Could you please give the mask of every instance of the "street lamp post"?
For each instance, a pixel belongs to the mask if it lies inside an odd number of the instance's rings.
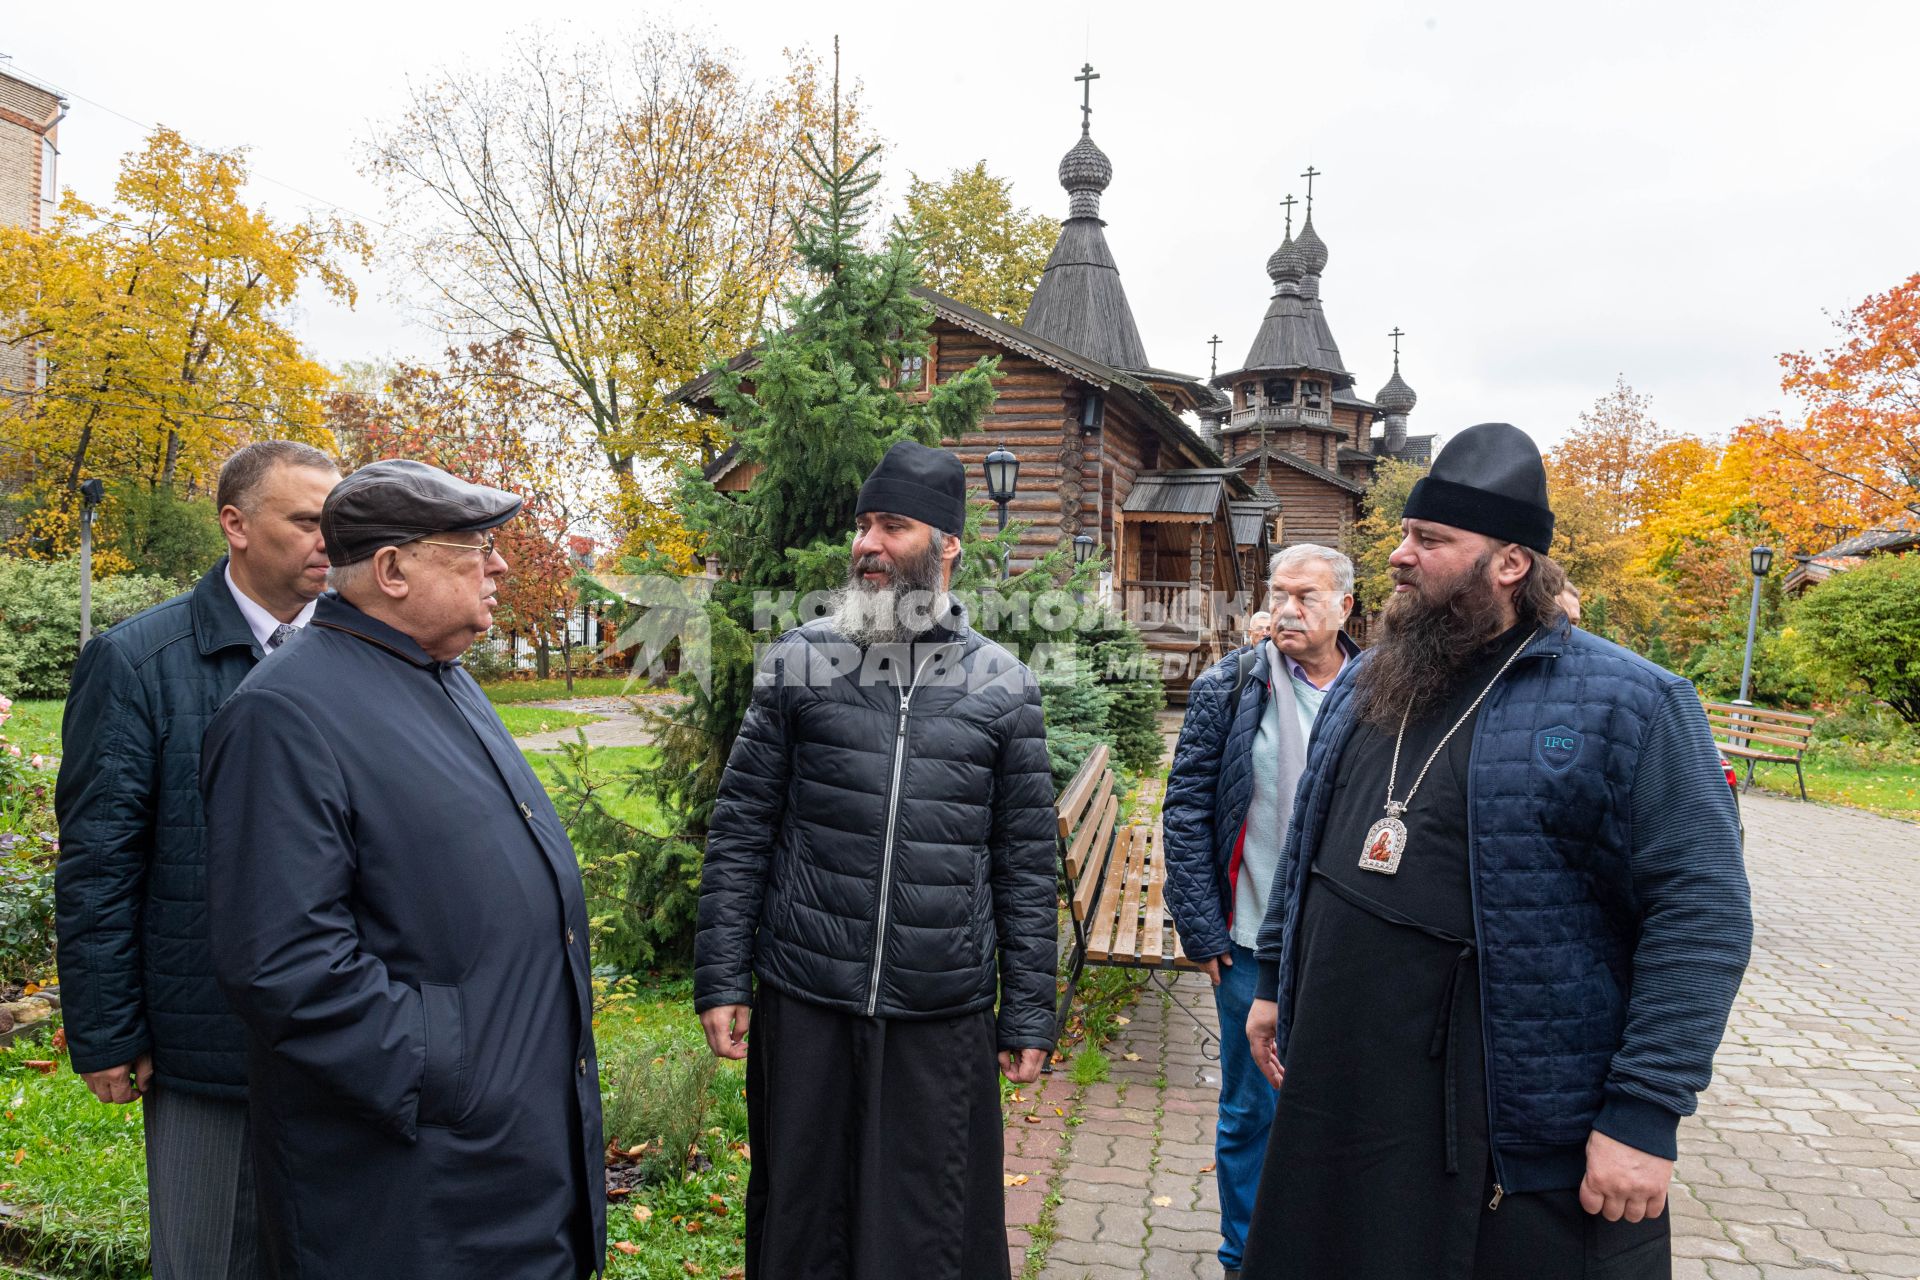
[[[998,506],[998,530],[1004,534],[1008,521],[1008,505],[1016,494],[1019,458],[1002,444],[986,456],[983,463],[988,496]],[[1003,549],[1002,579],[1010,577],[1010,551]]]
[[[1753,579],[1749,620],[1738,705],[1750,706],[1749,695],[1762,580],[1770,570],[1774,554],[1770,547],[1762,546],[1750,549],[1750,566]]]
[[[81,482],[78,487],[82,498],[80,534],[79,591],[79,647],[83,649],[90,641],[91,629],[92,529],[96,510],[104,495],[104,486],[101,480],[94,478]]]

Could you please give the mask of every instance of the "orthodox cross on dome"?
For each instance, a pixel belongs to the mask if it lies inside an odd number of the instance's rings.
[[[1211,348],[1211,363],[1210,376],[1217,376],[1217,354],[1218,348],[1222,341],[1216,333],[1208,340]]]
[[[1083,65],[1080,75],[1074,77],[1075,81],[1083,84],[1083,134],[1090,132],[1090,117],[1091,111],[1090,100],[1091,82],[1101,77],[1093,69],[1090,62]]]
[[[1309,168],[1300,175],[1307,180],[1306,212],[1309,220],[1312,212],[1313,192],[1313,181],[1318,176],[1323,176],[1322,171],[1318,170],[1310,164]]]
[[[1279,203],[1285,210],[1286,226],[1286,237],[1291,238],[1291,216],[1293,207],[1300,202],[1289,192],[1287,197]]]
[[[1388,335],[1393,341],[1394,367],[1397,373],[1400,357],[1400,338],[1406,335],[1397,325]]]

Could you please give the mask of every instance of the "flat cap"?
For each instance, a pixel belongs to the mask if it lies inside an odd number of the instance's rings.
[[[412,460],[386,459],[359,468],[336,485],[322,506],[321,529],[332,565],[347,565],[366,559],[382,547],[396,545],[443,532],[477,532],[497,527],[518,514],[524,499],[512,493],[466,482],[436,467]]]

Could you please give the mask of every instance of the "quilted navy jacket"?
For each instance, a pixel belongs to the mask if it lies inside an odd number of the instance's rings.
[[[1052,1047],[1056,984],[1056,824],[1039,689],[1027,667],[956,616],[933,643],[857,649],[819,621],[785,634],[767,653],[724,775],[706,846],[695,946],[695,1008],[750,1002],[752,975],[802,999],[866,1017],[944,1018],[998,1006],[999,1048]]]
[[[1241,656],[1249,652],[1244,647],[1227,655],[1193,681],[1162,808],[1163,841],[1170,884],[1166,897],[1186,955],[1202,960],[1230,951],[1229,918],[1233,900],[1232,857],[1253,795],[1252,748],[1270,694],[1263,667],[1257,665],[1242,684],[1238,698],[1229,706]],[[1338,640],[1349,661],[1360,651],[1343,632]]]
[[[1672,1159],[1678,1119],[1696,1109],[1752,944],[1750,904],[1736,810],[1697,695],[1690,684],[1616,645],[1564,626],[1536,640],[1494,688],[1474,725],[1468,782],[1469,856],[1478,936],[1490,1127],[1497,1181],[1509,1192],[1575,1187],[1584,1171],[1584,1143],[1594,1128],[1641,1150]],[[1300,905],[1332,796],[1339,758],[1356,725],[1351,698],[1356,663],[1337,682],[1320,711],[1296,801],[1282,872],[1260,934],[1261,996],[1279,999],[1279,1048],[1284,1062],[1293,996]]]
[[[119,1066],[150,1050],[161,1085],[215,1096],[244,1097],[247,1078],[244,1029],[215,985],[208,939],[205,874],[206,830],[198,779],[203,732],[215,712],[259,659],[255,639],[226,584],[224,556],[191,591],[148,609],[94,638],[79,657],[64,715],[63,754],[55,796],[61,839],[56,874],[58,953],[65,1025],[75,1071],[84,1073]]]

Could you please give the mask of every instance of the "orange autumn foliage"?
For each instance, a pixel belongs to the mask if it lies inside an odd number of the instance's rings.
[[[1806,412],[1795,423],[1772,418],[1748,422],[1738,433],[1755,444],[1754,491],[1771,525],[1782,533],[1790,552],[1814,552],[1866,529],[1920,520],[1920,272],[1886,292],[1866,299],[1837,323],[1845,342],[1818,354],[1790,353],[1782,356],[1782,389],[1802,400]]]

